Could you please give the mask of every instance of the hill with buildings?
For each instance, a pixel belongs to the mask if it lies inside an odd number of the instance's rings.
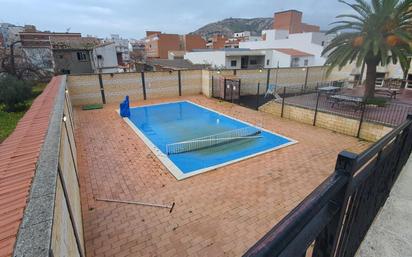
[[[260,35],[262,30],[268,29],[272,29],[273,18],[254,18],[250,19],[242,18],[229,18],[220,21],[208,24],[191,33],[192,34],[196,34],[200,35],[205,38],[208,38],[214,35],[224,35],[227,37],[232,37],[234,32],[250,31],[252,36],[256,36]]]

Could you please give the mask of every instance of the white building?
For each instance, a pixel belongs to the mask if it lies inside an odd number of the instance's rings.
[[[309,60],[308,63],[309,66],[313,65],[314,66],[323,65],[325,61],[321,54],[325,46],[329,40],[324,33],[320,32],[313,32],[295,33],[291,34],[286,30],[263,30],[262,33],[262,40],[258,41],[245,41],[239,43],[239,48],[260,49],[293,49],[297,51],[309,54],[313,56],[313,60]]]
[[[287,67],[296,67],[313,66],[315,62],[315,56],[309,53],[304,52],[289,48],[265,49],[225,48],[223,49],[199,49],[192,52],[187,52],[183,58],[186,59],[195,64],[208,64],[215,68],[238,69],[251,69],[264,68]]]
[[[113,42],[115,45],[117,56],[118,64],[120,65],[124,65],[130,62],[130,51],[132,51],[132,46],[129,41],[128,39],[124,39],[122,38],[117,34],[111,34],[111,38],[109,39],[104,40],[104,42]]]
[[[92,54],[94,67],[96,71],[96,72],[107,73],[111,73],[120,72],[118,62],[117,56],[116,45],[117,44],[113,43],[109,42],[109,43],[100,44],[93,49],[93,53]]]

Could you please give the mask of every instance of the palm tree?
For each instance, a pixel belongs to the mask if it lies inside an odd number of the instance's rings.
[[[408,56],[411,52],[411,47],[409,44],[412,40],[412,0],[373,0],[369,3],[364,0],[355,0],[354,4],[341,0],[338,1],[345,4],[354,10],[355,14],[347,14],[336,16],[341,20],[331,23],[337,25],[326,33],[328,34],[338,34],[324,50],[322,54],[327,56],[326,65],[329,65],[329,72],[336,67],[341,68],[350,63],[356,62],[356,66],[358,67],[365,63],[367,67],[364,96],[369,98],[374,96],[377,65],[385,66],[391,62],[395,64],[399,62],[403,69],[408,65]]]

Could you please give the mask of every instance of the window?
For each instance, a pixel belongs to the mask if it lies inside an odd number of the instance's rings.
[[[305,59],[304,62],[304,66],[308,66],[308,59]]]
[[[77,59],[80,61],[87,61],[87,56],[85,52],[77,52]]]
[[[235,60],[231,60],[231,67],[236,67],[237,65],[237,61]]]
[[[62,59],[63,59],[63,55],[59,55],[59,58]]]
[[[234,48],[239,48],[239,45],[235,45]]]
[[[322,41],[321,44],[323,47],[325,45],[325,41]]]
[[[250,59],[250,65],[257,65],[257,60],[255,59]]]
[[[269,65],[270,64],[270,60],[268,58],[266,61],[266,65]]]

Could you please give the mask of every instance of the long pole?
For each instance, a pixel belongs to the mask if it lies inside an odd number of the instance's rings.
[[[157,204],[141,202],[133,201],[127,201],[110,199],[98,198],[95,199],[98,201],[113,202],[118,203],[133,204],[147,206],[163,208],[165,208],[169,209],[169,213],[171,213],[172,212],[175,205],[175,202],[171,203],[173,204],[169,206],[167,205]]]
[[[14,52],[14,48],[15,44],[23,42],[20,40],[18,41],[13,42],[10,46],[10,50],[11,58],[10,56],[11,66],[11,71],[12,75],[16,75],[15,63]]]
[[[304,85],[304,89],[306,92],[308,77],[309,71],[309,67],[306,67],[306,72]]]
[[[258,82],[257,88],[256,103],[256,110],[258,110],[259,106],[259,100],[260,86],[260,82]]]

